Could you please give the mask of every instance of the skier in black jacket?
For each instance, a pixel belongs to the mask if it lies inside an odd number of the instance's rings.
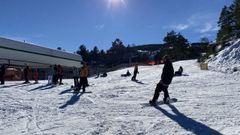
[[[154,95],[152,100],[149,101],[150,104],[155,105],[157,100],[158,100],[159,94],[162,90],[164,93],[164,100],[163,98],[164,103],[168,103],[169,101],[168,87],[170,84],[174,75],[174,70],[172,64],[168,55],[165,55],[163,59],[164,61],[164,65],[162,73],[160,82],[157,84]]]

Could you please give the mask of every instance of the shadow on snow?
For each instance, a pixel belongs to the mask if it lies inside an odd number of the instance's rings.
[[[25,85],[23,83],[19,83],[17,84],[9,85],[5,85],[1,87],[0,88],[8,88],[16,86]]]
[[[8,88],[17,86],[22,87],[27,85],[29,84],[23,83],[16,83],[18,84],[9,85],[5,85],[1,87],[0,88]]]
[[[79,102],[79,100],[83,93],[74,93],[72,97],[63,105],[58,108],[62,109],[66,108],[68,105],[72,105],[75,104],[78,100]]]
[[[143,81],[136,80],[132,80],[132,81],[137,83],[140,84],[144,85],[146,83],[141,82]]]
[[[38,87],[34,88],[28,91],[34,91],[39,89],[40,90],[45,90],[50,89],[56,87],[53,85],[45,84],[47,85],[42,85]]]
[[[65,90],[58,94],[60,95],[71,92],[72,90],[73,89],[69,89]]]
[[[222,135],[222,134],[215,130],[201,123],[190,118],[186,116],[180,112],[179,112],[177,108],[172,105],[168,105],[172,110],[175,114],[172,114],[163,109],[159,106],[155,106],[155,108],[162,112],[164,114],[168,117],[176,122],[183,128],[188,131],[192,132],[197,135],[209,134],[210,135]]]

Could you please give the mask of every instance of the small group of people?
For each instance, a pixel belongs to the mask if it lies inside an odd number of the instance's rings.
[[[63,85],[62,81],[63,77],[63,69],[61,65],[55,65],[52,67],[50,66],[51,69],[49,70],[52,70],[53,67],[53,71],[51,71],[50,72],[50,76],[52,75],[52,79],[51,77],[49,79],[53,80],[51,82],[51,84],[58,85],[56,84]]]
[[[30,71],[30,67],[28,66],[26,66],[23,71],[24,75],[24,78],[25,82],[23,83],[30,83],[29,78]],[[39,76],[38,71],[38,69],[35,69],[34,72],[34,76],[33,76],[36,84],[37,83],[38,83]]]
[[[134,66],[134,70],[133,75],[131,79],[132,81],[136,81],[136,77],[139,72],[138,69],[138,64],[135,64]],[[131,74],[128,69],[127,72],[125,74],[121,74],[121,77],[127,77],[131,76]]]
[[[171,60],[170,62],[170,57],[169,55],[165,55],[163,58],[164,66],[162,71],[161,78],[155,89],[155,91],[152,100],[151,100],[148,102],[152,105],[156,105],[158,99],[161,91],[165,92],[164,93],[164,97],[163,99],[164,103],[169,103],[170,99],[169,93],[168,92],[168,88],[171,83],[174,76],[181,76],[183,71],[182,65],[181,67],[180,65],[179,70],[174,73],[174,69]],[[133,75],[131,79],[132,81],[136,81],[136,77],[139,72],[138,69],[138,64],[135,64],[134,69]],[[128,73],[120,75],[123,77],[126,77],[131,75],[129,71],[126,72]]]
[[[156,105],[157,99],[158,101],[159,96],[162,91],[164,92],[164,96],[163,101],[166,103],[168,103],[170,99],[168,91],[168,88],[171,83],[174,76],[181,76],[183,71],[182,65],[178,68],[180,69],[174,73],[174,69],[171,61],[169,55],[165,55],[163,59],[164,63],[164,66],[162,70],[161,78],[155,89],[155,91],[153,97],[149,102],[152,105]],[[88,82],[87,78],[89,74],[89,70],[87,65],[84,61],[83,63],[83,67],[80,68],[80,70],[76,67],[73,68],[74,87],[75,87],[74,91],[78,93],[82,87],[82,92],[85,92],[85,88],[88,86]],[[55,66],[50,69],[54,70],[48,74],[53,74],[52,75],[52,84],[57,84],[59,79],[59,85],[62,85],[63,74],[63,70],[61,66],[62,65],[53,65]],[[1,84],[4,84],[4,78],[6,67],[5,65],[2,65],[0,69],[0,78]],[[23,73],[24,72],[25,83],[29,83],[29,77],[28,79],[29,73],[30,71],[29,66],[25,66]],[[138,64],[135,64],[134,69],[133,75],[131,79],[132,81],[136,81],[136,77],[139,72],[138,69]],[[128,73],[120,75],[123,77],[127,77],[132,75],[131,74],[128,69],[127,72]],[[80,77],[80,82],[79,80]]]
[[[5,84],[5,77],[6,69],[9,67],[7,65],[3,64],[0,69],[0,77],[1,85]],[[26,66],[23,70],[23,76],[25,81],[23,82],[26,83],[30,83],[29,80],[29,76],[30,70],[29,66]],[[34,78],[37,83],[38,80],[38,74],[37,69],[34,74]]]
[[[163,99],[164,103],[169,103],[170,99],[169,93],[168,92],[168,88],[171,83],[174,76],[182,76],[183,71],[183,67],[181,65],[178,70],[174,74],[174,70],[171,60],[170,62],[170,57],[169,55],[165,55],[163,58],[164,66],[162,71],[161,78],[155,89],[155,91],[152,100],[151,100],[148,102],[152,105],[156,105],[158,99],[161,91],[165,92],[164,93],[164,97]],[[138,69],[138,64],[135,64],[134,69],[133,75],[131,79],[133,81],[137,81],[136,77],[139,72]],[[129,71],[126,72],[128,73],[120,75],[123,77],[126,77],[131,75]]]

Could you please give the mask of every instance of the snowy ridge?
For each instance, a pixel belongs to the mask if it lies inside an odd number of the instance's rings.
[[[209,65],[209,68],[212,70],[224,72],[231,73],[235,70],[240,71],[240,39],[239,39],[232,45],[223,50],[218,53],[218,55],[212,58],[208,61]]]
[[[86,92],[90,91],[93,93],[79,94],[73,94],[69,88],[73,84],[73,80],[62,80],[65,85],[54,87],[46,85],[47,81],[40,81],[40,84],[22,84],[22,82],[7,82],[5,86],[0,86],[0,135],[94,135],[98,134],[103,135],[192,135],[240,135],[240,98],[240,81],[239,74],[225,74],[218,72],[200,70],[196,60],[191,60],[187,61],[181,61],[173,63],[175,71],[180,65],[183,67],[185,76],[178,77],[174,77],[173,81],[169,88],[170,97],[177,98],[179,101],[171,105],[162,105],[158,107],[145,107],[140,104],[146,103],[152,98],[156,85],[159,81],[163,65],[151,66],[139,66],[139,73],[137,76],[138,82],[133,82],[130,77],[119,77],[127,71],[133,72],[133,67],[111,72],[109,72],[107,78],[89,78],[89,82],[91,86],[86,88]],[[162,100],[163,96],[161,92],[159,100]]]

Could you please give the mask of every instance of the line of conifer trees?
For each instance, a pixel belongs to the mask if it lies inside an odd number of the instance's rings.
[[[240,38],[240,0],[234,0],[233,4],[232,4],[229,6],[224,6],[221,12],[218,23],[219,28],[220,28],[217,34],[217,43],[221,45],[222,45],[222,50],[225,46],[229,46],[231,44],[230,41],[232,41],[236,39]]]

